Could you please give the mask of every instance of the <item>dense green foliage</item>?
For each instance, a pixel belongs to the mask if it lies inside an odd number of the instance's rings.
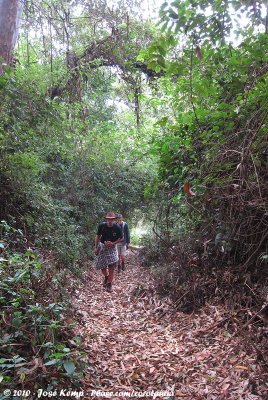
[[[267,192],[266,181],[267,159],[267,35],[254,29],[254,24],[237,32],[239,41],[237,47],[232,43],[226,44],[226,35],[230,33],[230,24],[220,30],[215,29],[215,15],[200,16],[189,1],[179,1],[171,4],[178,10],[175,33],[184,30],[184,45],[167,25],[175,19],[170,9],[161,11],[163,31],[167,30],[170,36],[155,41],[145,50],[140,53],[139,58],[148,61],[150,67],[163,72],[164,76],[158,80],[165,95],[156,104],[168,108],[155,125],[157,132],[152,139],[149,151],[159,155],[158,178],[147,188],[147,192],[160,206],[154,229],[162,249],[163,258],[160,263],[167,264],[166,257],[170,255],[170,265],[178,264],[180,268],[171,269],[171,273],[164,272],[164,286],[179,298],[190,291],[191,296],[186,297],[187,308],[200,304],[215,293],[224,281],[224,274],[228,273],[238,285],[229,287],[229,294],[237,291],[241,285],[238,303],[245,304],[249,289],[244,286],[245,276],[252,285],[266,280],[267,236]],[[215,268],[222,270],[221,277],[216,275],[208,291],[207,279]],[[180,21],[183,6],[191,10],[186,21]],[[151,253],[152,263],[156,262],[158,250],[154,243]],[[256,294],[252,300],[254,304],[265,300],[265,296]],[[225,21],[231,20],[225,8]],[[256,18],[256,27],[262,19]],[[184,283],[178,291],[178,282]],[[219,11],[219,1],[214,11]],[[204,23],[207,30],[201,29]],[[250,7],[248,17],[252,14]]]
[[[49,391],[60,382],[64,382],[69,378],[75,386],[79,386],[79,377],[83,374],[84,364],[81,359],[85,355],[78,349],[82,339],[74,336],[73,330],[74,324],[71,319],[70,308],[71,304],[68,292],[72,285],[76,286],[75,282],[69,275],[69,285],[66,284],[66,271],[59,272],[52,265],[53,258],[49,260],[48,253],[45,257],[30,248],[24,252],[17,248],[25,246],[23,232],[11,227],[6,223],[2,222],[0,226],[0,245],[5,258],[1,257],[1,273],[0,296],[2,322],[0,327],[1,339],[1,354],[0,363],[2,382],[2,386],[11,389],[16,389],[18,384],[28,387],[34,373],[38,373],[39,385],[34,388],[46,387]],[[70,337],[73,344],[70,349]],[[21,399],[19,395],[13,398]],[[66,321],[70,313],[69,322]]]
[[[1,113],[2,157],[2,169],[3,179],[8,179],[16,195],[1,213],[2,218],[16,217],[14,209],[19,201],[17,213],[27,232],[33,234],[36,246],[48,246],[60,256],[59,260],[68,264],[76,259],[83,249],[89,249],[89,243],[94,236],[97,222],[102,218],[108,208],[123,212],[126,216],[143,203],[143,193],[147,172],[140,167],[140,158],[134,152],[136,144],[135,136],[129,137],[129,132],[117,118],[115,106],[106,104],[114,79],[104,71],[98,69],[86,78],[90,91],[85,88],[84,101],[70,101],[66,99],[50,98],[46,86],[47,82],[38,80],[39,76],[44,73],[44,66],[34,65],[25,69],[18,66],[15,71],[11,71],[1,80],[5,95]],[[7,198],[9,189],[4,187]]]

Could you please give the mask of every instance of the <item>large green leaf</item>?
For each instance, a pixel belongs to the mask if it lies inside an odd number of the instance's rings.
[[[74,362],[67,360],[68,361],[64,361],[63,365],[68,375],[72,375],[73,374],[75,370],[75,366]]]

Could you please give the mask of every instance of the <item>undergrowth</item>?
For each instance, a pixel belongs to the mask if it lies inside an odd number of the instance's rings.
[[[0,289],[0,302],[1,306],[0,317],[0,368],[1,388],[12,390],[20,389],[34,391],[41,389],[49,391],[64,387],[79,387],[85,365],[83,361],[84,353],[80,348],[81,344],[81,338],[75,336],[75,325],[70,295],[80,280],[76,277],[67,276],[67,272],[57,270],[53,264],[53,255],[43,257],[35,250],[31,248],[25,248],[25,239],[22,231],[10,226],[3,220],[0,225],[0,274],[1,278]],[[12,398],[21,399],[20,395]]]
[[[201,308],[205,309],[209,305],[216,306],[222,314],[222,318],[230,334],[241,336],[241,345],[251,349],[256,355],[256,361],[260,363],[264,369],[268,371],[268,343],[267,339],[268,307],[268,297],[267,284],[268,280],[267,261],[266,256],[260,256],[256,263],[246,267],[242,264],[235,264],[222,252],[217,240],[211,241],[201,240],[196,236],[192,236],[191,239],[174,241],[171,247],[167,247],[161,240],[151,239],[144,241],[145,245],[141,253],[141,262],[145,268],[149,268],[153,271],[155,289],[160,296],[171,297],[174,313],[181,312],[188,314],[198,312]]]

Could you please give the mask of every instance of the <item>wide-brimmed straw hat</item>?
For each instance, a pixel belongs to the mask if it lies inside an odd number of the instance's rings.
[[[114,213],[112,212],[107,212],[104,218],[107,219],[116,219],[116,217]]]

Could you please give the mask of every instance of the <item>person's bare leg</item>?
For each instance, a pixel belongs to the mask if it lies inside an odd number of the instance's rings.
[[[108,268],[109,272],[107,286],[107,291],[110,292],[112,291],[112,284],[114,276],[114,270],[116,266],[116,263],[109,265]]]
[[[109,264],[108,270],[109,268],[108,282],[111,283],[113,282],[114,275],[114,271],[116,264],[111,264],[110,266]]]
[[[105,267],[105,268],[101,270],[101,271],[104,276],[103,286],[106,286],[108,282],[108,278],[109,272],[107,267]]]
[[[125,269],[125,261],[126,257],[122,255],[121,256],[121,261],[122,271],[126,270]]]

